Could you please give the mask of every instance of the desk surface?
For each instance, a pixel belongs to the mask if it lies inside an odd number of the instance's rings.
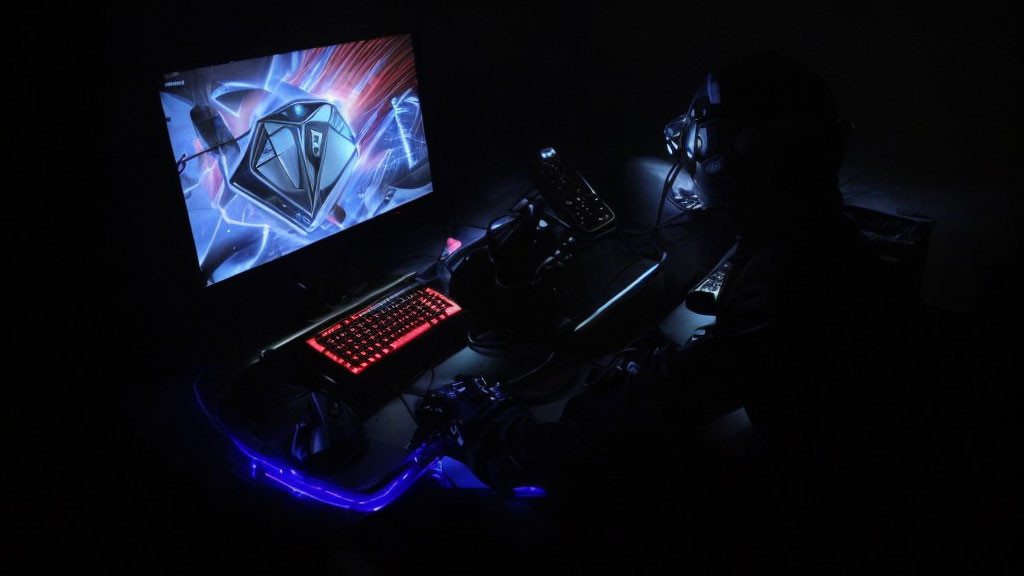
[[[327,479],[345,488],[359,490],[377,485],[402,464],[409,454],[407,447],[417,427],[412,414],[421,396],[431,388],[456,380],[458,375],[485,375],[497,381],[509,381],[543,364],[529,379],[554,389],[555,393],[530,407],[539,420],[556,420],[570,397],[577,392],[588,365],[597,365],[645,330],[661,324],[667,334],[678,341],[687,339],[693,328],[705,323],[679,305],[688,289],[709,271],[734,240],[717,219],[702,214],[684,215],[668,204],[664,220],[673,222],[659,231],[660,245],[668,253],[657,274],[618,300],[616,305],[578,337],[571,350],[560,350],[545,364],[550,351],[525,350],[519,353],[484,354],[469,345],[423,371],[362,423],[368,447],[364,457]],[[572,295],[578,307],[571,312],[577,316],[599,308],[658,262],[642,252],[650,252],[649,239],[657,205],[649,197],[660,194],[659,170],[669,168],[666,162],[646,161],[633,165],[633,176],[603,195],[616,211],[622,233],[581,246],[570,270],[563,274],[561,289]],[[506,186],[509,191],[523,190],[523,186]]]

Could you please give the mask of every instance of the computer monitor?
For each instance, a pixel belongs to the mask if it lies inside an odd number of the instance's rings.
[[[162,105],[202,277],[208,286],[269,262],[376,217],[433,192],[411,36],[397,35],[310,49],[165,74],[160,91]]]

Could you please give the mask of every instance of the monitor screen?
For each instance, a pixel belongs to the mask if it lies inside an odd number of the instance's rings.
[[[208,285],[249,270],[349,228],[432,192],[432,188],[411,37],[399,35],[305,50],[165,74],[159,93],[202,275]]]

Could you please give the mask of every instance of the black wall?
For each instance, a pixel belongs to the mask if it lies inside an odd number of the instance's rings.
[[[761,5],[753,10],[725,4],[657,8],[640,2],[613,6],[563,6],[479,5],[466,9],[417,4],[406,8],[366,4],[318,8],[312,20],[281,7],[264,12],[212,7],[127,14],[112,13],[105,19],[107,62],[93,72],[103,83],[103,111],[108,118],[108,179],[101,184],[106,205],[107,247],[124,272],[116,284],[145,307],[153,290],[167,290],[172,302],[193,296],[192,278],[181,273],[194,266],[172,175],[168,170],[154,82],[160,72],[412,29],[420,34],[419,57],[434,161],[455,211],[485,195],[482,189],[523,165],[527,156],[544,145],[561,145],[598,169],[636,153],[661,154],[660,129],[680,111],[708,68],[750,51],[769,48],[790,54],[823,74],[856,127],[843,180],[884,192],[878,204],[890,210],[921,213],[939,219],[927,294],[938,304],[974,313],[995,311],[1005,299],[987,297],[966,308],[951,285],[978,275],[995,291],[1006,278],[996,271],[1018,245],[1011,232],[1016,207],[1009,192],[1009,173],[1018,155],[1019,107],[1014,105],[1018,51],[1009,16],[992,10],[942,11],[874,6],[801,8],[794,5]]]

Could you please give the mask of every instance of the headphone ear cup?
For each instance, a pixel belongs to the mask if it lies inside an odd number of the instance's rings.
[[[710,156],[701,161],[701,169],[709,178],[714,179],[728,176],[725,172],[733,164],[728,155],[723,153]]]
[[[719,208],[731,206],[738,200],[739,184],[737,180],[744,169],[744,161],[734,153],[726,152],[710,156],[699,161],[693,176],[694,182],[694,189],[701,203],[710,208]]]

